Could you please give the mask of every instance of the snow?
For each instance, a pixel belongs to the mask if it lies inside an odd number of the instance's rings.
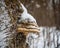
[[[36,21],[32,15],[27,12],[27,10],[23,5],[22,3],[21,5],[24,11],[21,15],[20,18],[19,22],[28,22],[26,23],[31,22],[37,23],[36,22]]]

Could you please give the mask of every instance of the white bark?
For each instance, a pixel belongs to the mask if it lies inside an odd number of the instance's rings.
[[[29,35],[27,39],[28,43],[30,46],[30,48],[59,48],[60,46],[60,31],[56,30],[56,27],[40,27],[41,32],[40,30],[40,36],[35,38],[32,38],[35,36]]]

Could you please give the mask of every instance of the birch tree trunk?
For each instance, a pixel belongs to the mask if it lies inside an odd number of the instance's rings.
[[[37,35],[33,36],[35,35],[33,34],[34,35],[30,34],[27,36],[27,41],[30,47],[31,48],[60,48],[60,30],[56,30],[56,27],[40,27],[40,32],[39,37],[33,38]]]
[[[16,28],[18,17],[19,15],[20,17],[20,15],[23,11],[20,5],[20,2],[16,0],[3,0],[5,1],[1,0],[0,3],[0,48],[25,48],[26,46],[26,41],[25,43],[26,39],[26,36],[22,33],[17,33]]]

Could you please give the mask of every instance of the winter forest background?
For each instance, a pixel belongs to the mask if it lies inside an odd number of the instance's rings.
[[[38,36],[35,34],[29,33],[26,38],[27,38],[26,41],[28,44],[29,45],[25,48],[60,48],[60,0],[20,0],[22,3],[26,8],[29,13],[33,16],[34,16],[35,20],[36,19],[40,29],[40,32]],[[5,10],[4,5],[5,5],[3,1],[5,0],[0,0],[0,48],[24,48],[21,46],[26,44],[24,43],[26,42],[22,42],[18,43],[18,45],[20,47],[16,47],[12,44],[15,44],[14,41],[15,40],[11,41],[13,37],[14,40],[15,34],[16,36],[16,31],[15,30],[16,24],[15,26],[15,27],[14,27],[12,23],[10,23],[10,19],[11,20],[9,16],[8,18],[7,10]],[[22,45],[19,45],[20,44],[22,43]],[[23,38],[22,40],[24,40]]]
[[[37,21],[40,26],[42,25],[43,26],[47,26],[45,25],[50,26],[56,26],[54,25],[59,26],[60,24],[60,19],[59,21],[60,15],[60,0],[22,0],[24,1],[21,0],[21,1],[25,6],[28,10],[29,12],[30,13],[35,17]]]

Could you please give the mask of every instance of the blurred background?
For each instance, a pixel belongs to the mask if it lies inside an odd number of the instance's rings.
[[[37,21],[38,25],[41,26],[55,26],[59,27],[60,25],[60,0],[21,0],[21,1],[25,6],[28,10],[28,12],[34,16]]]

